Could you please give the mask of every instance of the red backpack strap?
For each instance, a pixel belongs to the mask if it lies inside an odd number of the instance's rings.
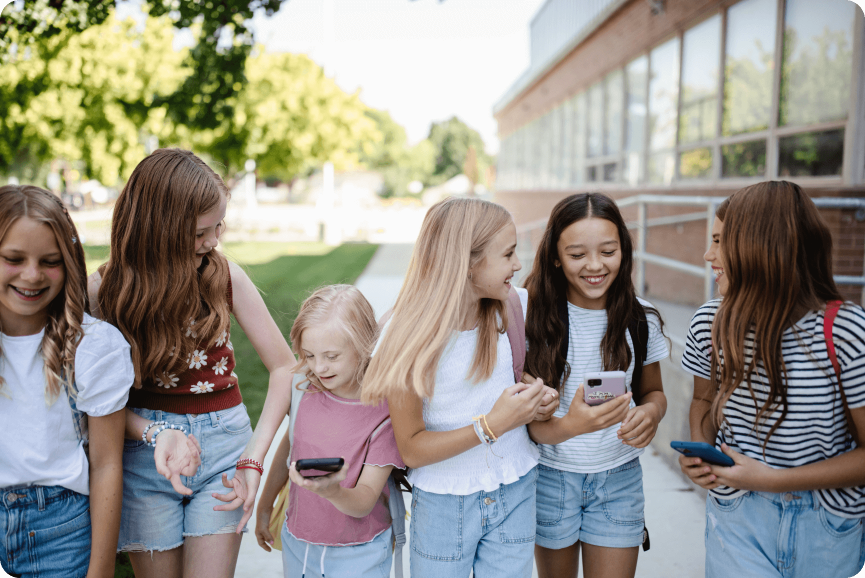
[[[514,377],[515,383],[519,383],[522,378],[526,355],[525,323],[522,306],[519,296],[515,289],[511,287],[506,304],[506,308],[508,313],[508,323],[507,334],[512,353]]]
[[[823,327],[827,353],[832,364],[837,379],[842,401],[849,430],[854,440],[858,439],[857,434],[841,379],[841,369],[838,361],[833,338],[833,327],[835,319],[842,304],[842,301],[836,300],[827,303],[824,315],[824,323]]]
[[[233,292],[231,278],[230,273],[229,273],[227,286],[227,290],[226,294],[229,310],[229,311],[233,311]]]

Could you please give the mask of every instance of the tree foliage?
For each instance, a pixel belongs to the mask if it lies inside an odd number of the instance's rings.
[[[459,174],[469,172],[475,174],[478,181],[483,182],[483,177],[492,163],[492,158],[486,154],[482,138],[476,130],[472,129],[455,116],[446,121],[432,124],[428,139],[434,146],[436,150],[436,156],[433,174],[430,179],[431,184],[439,184]],[[475,156],[474,168],[468,167],[466,161],[470,158],[471,150]]]

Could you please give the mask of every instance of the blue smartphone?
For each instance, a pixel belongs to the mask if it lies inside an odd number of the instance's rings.
[[[711,464],[728,467],[735,465],[734,461],[724,453],[712,446],[703,442],[673,441],[669,444],[673,449],[688,457],[697,457]]]

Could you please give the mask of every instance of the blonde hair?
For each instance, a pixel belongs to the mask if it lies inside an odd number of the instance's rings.
[[[99,269],[102,276],[97,303],[102,318],[116,326],[130,344],[137,387],[159,378],[166,382],[170,373],[180,374],[188,368],[186,360],[200,342],[213,343],[230,328],[230,313],[226,295],[230,278],[228,263],[225,257],[215,249],[204,255],[200,269],[195,264],[195,235],[198,218],[218,206],[222,197],[229,198],[229,191],[221,178],[192,152],[180,149],[159,149],[141,161],[136,167],[116,203],[111,227],[111,250],[109,261]],[[194,332],[189,329],[194,320]]]
[[[318,289],[304,301],[290,331],[290,337],[294,350],[298,355],[298,362],[292,371],[296,373],[303,371],[307,380],[318,388],[324,388],[307,363],[302,341],[303,333],[307,328],[324,323],[332,319],[338,320],[341,327],[359,361],[355,374],[355,382],[362,384],[378,334],[374,310],[362,293],[352,285],[339,284],[322,287]]]
[[[12,225],[20,218],[27,218],[46,225],[52,230],[61,253],[65,274],[63,289],[48,306],[48,319],[40,346],[40,351],[44,361],[45,389],[46,402],[50,405],[58,398],[62,387],[74,382],[74,362],[78,345],[84,334],[82,326],[84,312],[89,312],[87,297],[87,284],[85,258],[76,229],[60,199],[46,190],[33,186],[6,185],[0,188],[0,244]],[[0,393],[6,381],[0,376]]]
[[[383,336],[376,354],[371,362],[362,398],[365,403],[375,403],[393,394],[412,391],[422,398],[433,397],[437,367],[445,347],[470,311],[465,309],[476,305],[463,303],[469,283],[469,270],[484,260],[487,248],[493,237],[512,221],[510,213],[500,205],[472,198],[449,198],[431,207],[425,218],[413,252],[406,278],[395,305],[388,330]],[[479,381],[490,377],[495,367],[498,335],[506,331],[507,319],[503,301],[483,298],[479,305],[478,342],[475,356],[467,378]]]

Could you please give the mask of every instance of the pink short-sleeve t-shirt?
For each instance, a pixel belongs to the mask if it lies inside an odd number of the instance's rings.
[[[318,392],[313,388],[304,395],[299,405],[295,424],[294,445],[291,449],[291,460],[322,458],[343,457],[349,466],[346,479],[340,484],[347,488],[355,487],[364,466],[393,466],[401,469],[406,467],[398,452],[386,401],[377,406],[365,406],[360,401],[338,397],[327,391]],[[382,497],[376,504],[370,514],[363,518],[356,518],[343,514],[327,500],[306,489],[292,485],[290,490],[286,516],[289,533],[297,539],[310,543],[331,546],[344,546],[367,543],[391,526],[388,504],[388,486],[384,487]]]

